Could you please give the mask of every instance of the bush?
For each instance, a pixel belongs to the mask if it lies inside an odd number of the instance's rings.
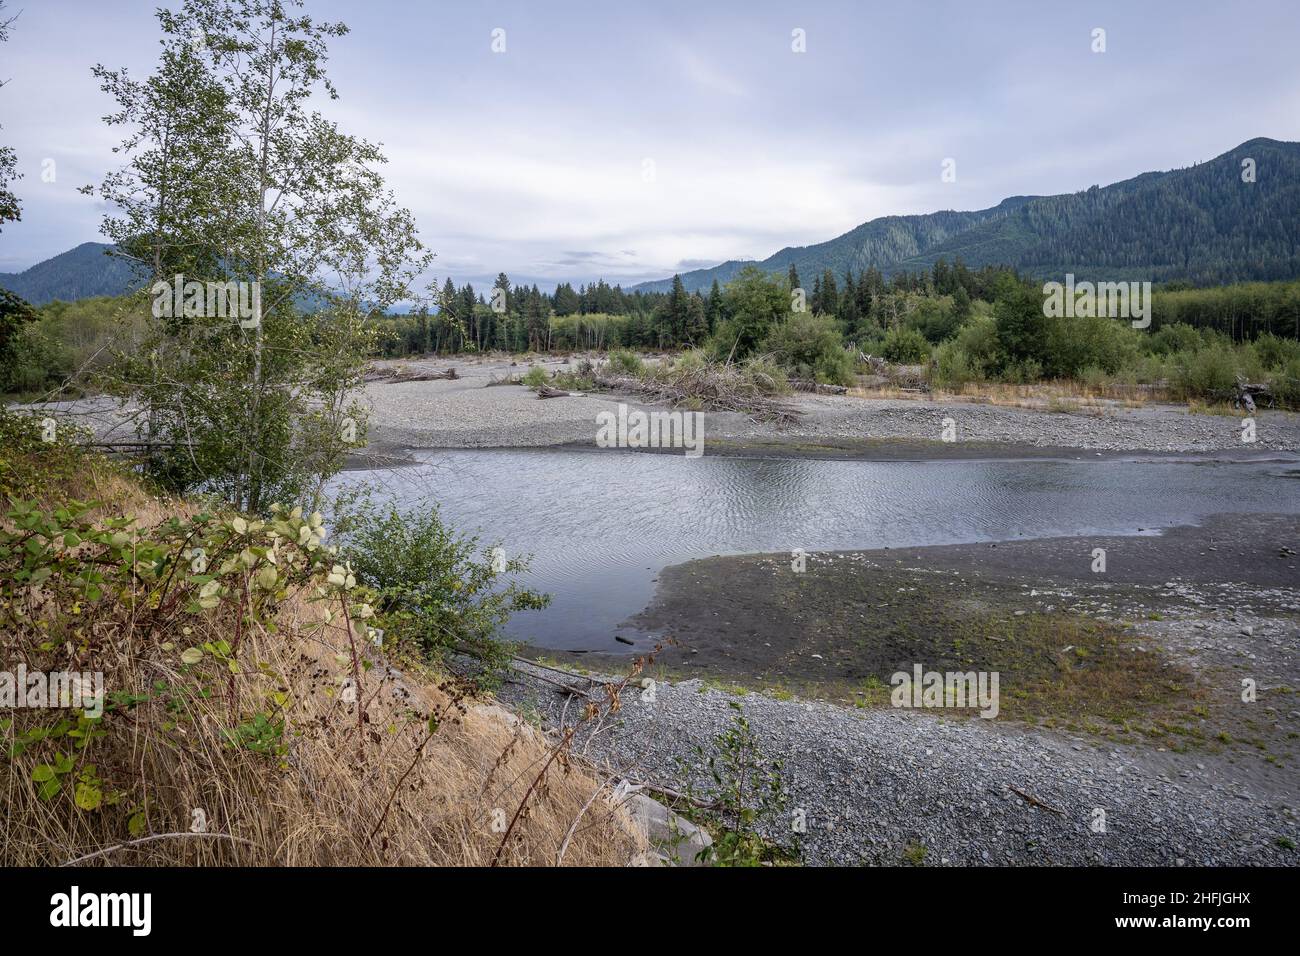
[[[607,371],[613,374],[640,377],[644,371],[644,363],[635,353],[625,350],[614,350],[609,353],[607,367]]]
[[[1102,390],[1111,383],[1110,375],[1103,369],[1094,365],[1083,369],[1079,374],[1078,379],[1085,387],[1094,390]]]
[[[403,514],[392,504],[378,510],[367,499],[355,505],[352,516],[341,525],[345,555],[359,581],[373,589],[380,609],[396,624],[400,636],[414,641],[426,657],[436,660],[456,651],[467,650],[482,662],[478,677],[481,686],[493,686],[511,649],[496,638],[499,628],[517,611],[544,608],[550,597],[522,587],[513,581],[502,588],[504,578],[527,571],[527,558],[517,556],[508,558],[500,548],[479,548],[478,538],[457,534],[444,524],[435,508]]]
[[[1199,350],[1203,343],[1200,333],[1193,326],[1183,323],[1175,323],[1158,328],[1149,338],[1147,347],[1155,354],[1168,355],[1184,352],[1194,352]]]
[[[935,298],[921,298],[906,319],[906,325],[922,334],[927,341],[933,344],[938,344],[952,337],[960,326],[960,318],[955,310],[951,295]]]
[[[1087,368],[1094,367],[1111,374],[1133,361],[1139,353],[1140,334],[1127,323],[1104,317],[1087,317],[1083,318],[1058,318],[1050,321],[1047,337],[1047,350],[1042,360],[1047,376],[1054,378],[1076,378]]]
[[[921,364],[929,357],[930,346],[923,335],[911,328],[894,328],[887,333],[882,347],[883,357],[888,361],[898,364]]]
[[[741,381],[753,391],[766,395],[785,394],[791,390],[785,370],[766,356],[753,356],[745,361],[740,367]]]
[[[1282,370],[1300,359],[1300,342],[1293,340],[1280,338],[1271,334],[1266,334],[1254,340],[1253,347],[1263,369],[1272,370]]]
[[[708,364],[708,358],[701,349],[691,349],[678,356],[672,366],[673,370],[679,372],[698,372],[704,369]]]
[[[1293,358],[1286,366],[1270,377],[1270,382],[1274,397],[1278,403],[1291,408],[1300,408],[1300,358]]]
[[[541,366],[532,366],[521,378],[521,383],[531,388],[537,388],[545,384],[549,381],[549,376],[545,369]]]
[[[1025,359],[1007,365],[1000,376],[1003,381],[1012,384],[1029,384],[1039,381],[1043,376],[1043,367],[1038,361],[1031,359]]]
[[[934,364],[933,383],[942,387],[957,388],[983,378],[983,371],[967,351],[955,341],[948,341],[936,348],[933,354]]]
[[[1185,399],[1192,397],[1224,400],[1234,395],[1238,364],[1229,346],[1204,347],[1196,353],[1182,353],[1173,357],[1172,363],[1174,367],[1173,383]]]
[[[764,349],[773,355],[777,362],[797,379],[841,385],[851,385],[854,380],[852,359],[844,349],[841,335],[834,319],[830,316],[807,313],[796,313],[777,325],[765,340]]]
[[[321,516],[275,508],[268,522],[233,514],[200,513],[191,502],[156,500],[97,456],[83,456],[71,480],[49,471],[34,485],[50,504],[12,499],[0,524],[0,657],[25,663],[31,675],[80,674],[49,707],[8,708],[0,721],[5,741],[0,767],[6,822],[0,865],[302,866],[522,864],[558,860],[557,846],[572,836],[567,862],[582,865],[625,865],[642,844],[614,816],[597,814],[573,831],[600,782],[541,735],[521,734],[494,708],[477,706],[464,683],[401,655],[377,654],[378,632],[399,626],[375,611],[372,595],[323,543]],[[31,436],[20,423],[4,423],[21,445],[0,444],[0,458],[18,455]],[[504,834],[483,824],[501,807],[517,816]],[[202,830],[208,839],[179,839]]]

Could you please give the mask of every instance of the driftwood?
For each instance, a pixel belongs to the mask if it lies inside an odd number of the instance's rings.
[[[873,373],[886,379],[895,386],[905,391],[930,392],[930,387],[926,374],[925,366],[902,365],[891,363],[881,357],[866,354],[859,350],[857,354],[860,362],[868,366]]]
[[[798,414],[796,410],[768,395],[740,384],[736,376],[714,368],[706,367],[702,369],[660,375],[652,374],[643,379],[629,376],[610,375],[603,367],[593,375],[595,383],[605,389],[643,395],[654,401],[677,405],[693,400],[708,410],[732,411],[744,414],[755,420],[767,420],[786,423],[796,421]]]
[[[1247,383],[1242,376],[1237,376],[1235,385],[1236,395],[1234,403],[1235,407],[1243,408],[1249,414],[1253,414],[1256,410],[1255,396],[1267,397],[1269,407],[1273,405],[1271,388],[1268,384],[1260,383]]]
[[[581,393],[575,393],[544,384],[537,387],[537,392],[539,399],[546,399],[562,397],[581,397]]]
[[[790,380],[789,383],[794,390],[805,392],[812,392],[820,394],[830,394],[841,395],[847,392],[847,386],[819,383],[801,380]]]
[[[455,380],[460,377],[454,367],[439,371],[425,369],[413,370],[403,365],[389,368],[370,368],[364,375],[362,380],[368,383],[375,382],[383,383],[427,381],[432,380]]]

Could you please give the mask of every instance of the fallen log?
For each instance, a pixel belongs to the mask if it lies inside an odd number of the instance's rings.
[[[547,399],[561,397],[569,397],[574,394],[566,390],[556,388],[549,385],[543,384],[536,388],[539,399]]]
[[[801,380],[790,380],[791,387],[798,391],[807,392],[811,392],[819,394],[830,394],[841,395],[847,392],[847,386],[812,382]]]
[[[443,370],[423,370],[413,371],[405,367],[397,367],[389,369],[370,369],[363,376],[363,381],[369,383],[375,382],[380,383],[430,381],[433,380],[455,380],[460,377],[454,367]]]
[[[1237,376],[1235,387],[1236,391],[1235,406],[1242,408],[1249,414],[1254,414],[1256,410],[1255,396],[1260,396],[1268,399],[1268,405],[1273,405],[1271,387],[1265,383],[1248,383],[1241,376]]]

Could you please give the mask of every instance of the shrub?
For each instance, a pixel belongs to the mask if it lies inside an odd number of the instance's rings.
[[[590,833],[574,829],[600,782],[557,746],[474,703],[463,683],[399,657],[400,672],[376,649],[377,629],[396,626],[371,606],[375,598],[322,543],[321,517],[277,509],[269,521],[198,511],[186,502],[158,502],[122,476],[108,476],[94,491],[139,517],[111,517],[108,505],[64,500],[65,487],[53,487],[54,507],[14,499],[0,523],[0,655],[45,675],[79,673],[63,706],[14,708],[0,717],[0,786],[5,794],[6,834],[0,845],[0,866],[78,863],[160,865],[430,865],[559,862],[557,847],[571,835],[568,863],[626,864],[641,841],[608,813],[587,818]],[[87,488],[85,474],[105,474],[103,460],[83,455],[82,469],[67,487]],[[483,825],[497,807],[516,816],[505,834]],[[59,482],[47,474],[42,493]]]
[[[1169,355],[1182,352],[1195,352],[1204,344],[1200,334],[1193,326],[1183,323],[1174,323],[1159,328],[1148,339],[1148,349],[1158,355]]]
[[[644,363],[635,353],[625,350],[614,350],[609,353],[607,367],[607,371],[613,374],[640,377],[644,371]]]
[[[887,333],[882,348],[883,356],[886,360],[898,364],[920,364],[926,360],[930,352],[930,345],[920,333],[911,328],[894,328]]]
[[[972,366],[982,377],[986,376],[999,366],[1001,358],[996,322],[991,315],[985,314],[975,316],[960,329],[954,341],[969,357]]]
[[[521,383],[531,388],[537,388],[545,384],[549,381],[549,376],[545,369],[541,366],[531,366],[521,379]]]
[[[740,377],[743,384],[758,393],[768,395],[789,393],[790,388],[787,376],[783,368],[766,356],[753,356],[740,365]]]
[[[937,344],[951,338],[959,328],[960,318],[955,309],[951,295],[935,298],[920,298],[906,319],[906,325],[921,333],[929,343]]]
[[[590,373],[586,374],[579,372],[557,372],[551,383],[558,388],[571,391],[589,391],[595,389],[595,383]]]
[[[402,637],[412,639],[428,659],[438,660],[453,652],[467,651],[481,662],[477,680],[485,687],[495,683],[512,648],[497,639],[497,632],[514,612],[547,607],[549,596],[527,589],[514,582],[501,586],[508,577],[527,571],[528,560],[520,556],[507,557],[500,548],[480,548],[478,538],[457,534],[443,523],[436,508],[404,513],[391,503],[382,509],[363,499],[354,506],[352,515],[341,525],[344,543],[343,551],[359,581],[375,590],[377,602]]]
[[[1281,370],[1300,359],[1300,342],[1293,340],[1280,338],[1271,334],[1266,334],[1254,340],[1253,347],[1263,369],[1272,370]]]
[[[1087,388],[1095,390],[1105,389],[1111,382],[1110,377],[1105,370],[1094,365],[1083,369],[1078,376],[1079,381]]]
[[[691,349],[679,355],[674,362],[672,367],[674,371],[683,372],[700,372],[708,365],[707,355],[700,349]]]
[[[983,378],[982,370],[966,350],[954,340],[939,345],[933,353],[934,369],[932,379],[935,385],[951,388],[957,388]]]
[[[1294,358],[1283,368],[1270,377],[1270,382],[1274,397],[1277,402],[1291,408],[1300,408],[1300,358]]]
[[[1238,365],[1229,346],[1204,347],[1195,353],[1181,353],[1173,357],[1172,363],[1174,368],[1173,380],[1176,387],[1184,397],[1227,399],[1234,393]]]
[[[1032,359],[1025,359],[1005,366],[1000,377],[1003,381],[1012,384],[1028,384],[1036,382],[1043,377],[1043,369],[1040,363]]]
[[[1094,367],[1113,374],[1137,357],[1139,350],[1139,334],[1129,324],[1106,317],[1085,317],[1081,318],[1059,318],[1051,320],[1048,328],[1046,352],[1042,359],[1046,375],[1055,378],[1077,377],[1087,368]]]
[[[714,841],[700,856],[713,865],[732,867],[753,867],[797,862],[801,856],[797,833],[791,846],[769,840],[763,833],[785,833],[789,830],[787,812],[789,796],[785,786],[782,762],[765,754],[740,705],[734,701],[729,704],[733,712],[730,725],[715,737],[712,748],[693,747],[693,762],[678,760],[680,772],[690,780],[691,773],[703,766],[710,780],[702,795],[709,797],[707,810],[687,809],[688,815],[694,816],[710,830]],[[696,796],[693,783],[688,782],[687,799],[694,801]]]
[[[854,380],[852,359],[844,349],[841,335],[834,319],[830,316],[807,313],[795,313],[777,325],[765,340],[764,347],[794,378],[840,385],[850,385]]]

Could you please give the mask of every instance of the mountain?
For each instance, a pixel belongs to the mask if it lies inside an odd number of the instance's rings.
[[[20,273],[0,273],[0,287],[15,293],[34,305],[43,305],[56,299],[70,301],[93,296],[121,296],[145,284],[135,279],[132,268],[125,260],[106,254],[112,246],[104,243],[86,242],[52,258],[39,263]],[[325,298],[312,294],[294,295],[293,302],[298,308],[307,311],[323,307]]]
[[[1201,284],[1300,277],[1300,144],[1257,137],[1206,163],[1166,172],[1149,172],[1111,185],[1058,196],[1013,196],[986,210],[877,218],[827,242],[803,247],[788,247],[759,262],[731,260],[715,267],[681,274],[688,291],[707,291],[715,279],[724,284],[748,264],[785,276],[792,262],[807,286],[828,267],[839,277],[849,269],[857,273],[873,266],[885,274],[929,269],[937,259],[962,260],[969,268],[1010,264],[1029,276],[1060,279],[1069,271],[1079,279],[1185,281]],[[131,269],[121,260],[105,255],[107,244],[88,242],[16,274],[0,274],[0,284],[35,304],[128,292],[132,285]],[[669,291],[671,278],[634,285],[633,290]],[[1242,182],[1242,160],[1255,160],[1255,182]]]
[[[70,301],[93,296],[117,296],[132,290],[134,285],[131,267],[121,259],[106,254],[110,246],[103,243],[87,242],[18,273],[0,273],[0,287],[10,290],[35,305],[41,305],[56,299]]]
[[[962,260],[967,266],[1008,265],[1039,278],[1063,277],[1069,271],[1081,279],[1187,281],[1198,284],[1300,277],[1300,144],[1257,137],[1206,163],[1166,172],[1149,172],[1118,183],[1071,194],[1011,197],[987,210],[876,218],[830,241],[804,247],[788,247],[759,262],[729,261],[715,267],[681,274],[687,291],[707,291],[715,279],[724,284],[748,264],[784,276],[792,262],[806,285],[828,268],[838,276],[875,267],[885,274],[928,269],[940,258]],[[641,283],[632,290],[669,291],[672,279]],[[1254,159],[1255,182],[1244,182],[1242,160]]]

